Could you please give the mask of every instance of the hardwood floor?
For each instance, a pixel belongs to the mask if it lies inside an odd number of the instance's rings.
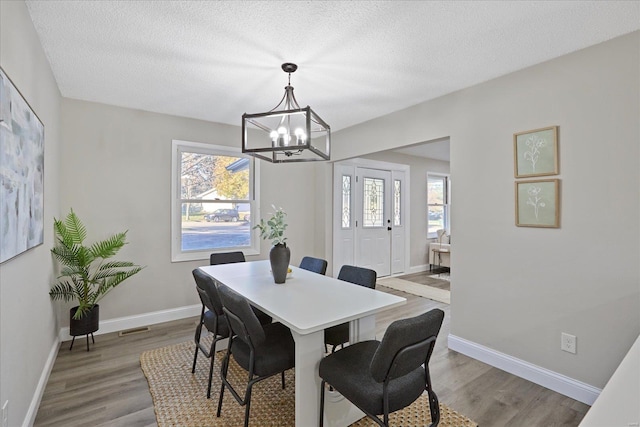
[[[447,272],[441,273],[441,276],[436,272],[431,272],[427,271],[423,272],[414,273],[406,275],[398,276],[399,279],[401,279],[445,290],[450,291],[450,281],[442,279],[441,277],[447,277],[449,273]]]
[[[69,341],[62,344],[45,390],[34,426],[156,426],[153,405],[146,380],[140,368],[139,357],[143,351],[193,339],[196,317],[151,326],[149,332],[121,337],[114,333],[96,336],[96,343],[88,353],[83,341],[75,343],[73,351],[69,351]],[[589,406],[455,352],[447,349],[446,338],[449,332],[450,309],[448,305],[379,286],[377,289],[407,298],[407,305],[381,313],[377,319],[376,330],[380,338],[392,320],[419,314],[436,307],[445,311],[445,318],[430,365],[434,389],[442,402],[477,422],[481,427],[506,426],[544,427],[557,426],[578,426]]]

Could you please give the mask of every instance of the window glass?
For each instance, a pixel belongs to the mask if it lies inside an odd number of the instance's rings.
[[[427,178],[428,206],[427,216],[428,228],[428,237],[432,238],[437,236],[437,230],[444,229],[449,233],[449,213],[450,207],[449,203],[450,181],[448,176],[444,175],[428,174]]]
[[[364,178],[363,182],[364,186],[363,201],[363,227],[383,227],[384,203],[384,180],[375,178]]]
[[[174,141],[174,169],[173,179],[175,183],[174,216],[172,231],[172,261],[207,259],[212,252],[220,251],[241,250],[246,253],[257,253],[258,247],[256,234],[253,230],[252,213],[257,205],[254,186],[254,163],[253,159],[234,152],[233,148],[178,141]]]
[[[394,220],[394,226],[401,226],[401,180],[394,180],[394,216],[393,214]]]
[[[351,176],[347,175],[343,175],[342,178],[342,229],[351,228],[351,217],[350,213],[351,203]]]

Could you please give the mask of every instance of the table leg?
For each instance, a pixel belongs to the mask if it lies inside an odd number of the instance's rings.
[[[313,333],[304,335],[299,334],[292,330],[295,343],[295,426],[300,427],[317,426],[319,421],[320,391],[320,386],[321,382],[318,373],[319,363],[324,354],[324,330]]]
[[[311,334],[301,335],[292,330],[292,334],[296,343],[295,360],[295,385],[296,389],[295,398],[295,427],[317,426],[319,420],[320,390],[321,381],[318,372],[319,364],[324,354],[324,330]],[[345,427],[362,418],[365,414],[358,409],[338,393],[327,390],[325,394],[325,427]],[[375,338],[375,315],[372,315],[350,322],[350,341],[355,342]]]

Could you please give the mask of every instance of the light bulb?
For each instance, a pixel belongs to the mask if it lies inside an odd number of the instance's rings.
[[[303,145],[306,138],[306,136],[304,130],[301,128],[297,128],[296,130],[295,128],[296,142],[299,145]]]

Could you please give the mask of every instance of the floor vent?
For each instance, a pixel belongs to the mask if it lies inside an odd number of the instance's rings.
[[[142,333],[144,333],[150,331],[150,327],[139,327],[141,328],[137,328],[121,331],[120,330],[118,334],[120,337],[127,336]]]

